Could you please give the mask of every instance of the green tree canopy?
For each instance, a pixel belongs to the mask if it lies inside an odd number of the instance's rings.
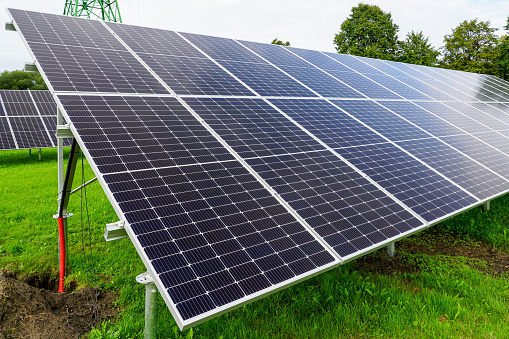
[[[285,46],[290,46],[290,42],[288,41],[284,42],[280,40],[277,37],[270,43],[273,44]]]
[[[383,12],[378,6],[365,4],[360,3],[357,7],[353,7],[350,16],[341,24],[341,28],[339,33],[335,35],[334,42],[337,52],[342,53],[389,60],[396,60],[397,44],[397,33],[399,29],[398,25],[394,24],[390,13]]]
[[[39,73],[30,73],[19,70],[14,71],[5,71],[0,74],[0,89],[23,90],[31,89],[32,90],[46,90],[48,89],[42,77]]]
[[[496,28],[490,27],[490,21],[481,21],[476,19],[468,21],[464,20],[459,26],[454,28],[452,34],[444,36],[444,46],[442,47],[444,56],[442,62],[442,67],[471,72],[475,72],[494,75],[498,74],[498,67],[499,49],[498,47],[499,39],[495,34]]]
[[[424,36],[422,32],[417,33],[413,31],[408,33],[405,40],[398,42],[399,48],[397,61],[413,64],[429,66],[437,65],[440,53],[438,50],[434,49],[428,41],[429,38]]]
[[[498,62],[499,72],[499,76],[505,80],[508,80],[509,76],[509,35],[505,34],[501,39],[498,48],[499,57]],[[504,27],[505,31],[509,31],[509,16],[507,19],[507,23]]]

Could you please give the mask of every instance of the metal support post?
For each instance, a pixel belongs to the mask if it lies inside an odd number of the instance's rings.
[[[395,257],[395,242],[388,244],[387,249],[387,253],[389,257]]]
[[[60,202],[62,198],[63,193],[64,179],[64,163],[63,139],[57,138],[57,156],[58,178],[58,192],[59,210],[60,208]],[[67,223],[65,218],[64,221],[64,226],[65,248],[65,253],[68,253],[68,249],[67,232]],[[57,108],[57,126],[63,124],[63,116],[61,111]],[[67,262],[67,255],[66,260]],[[59,246],[60,248],[60,243]]]
[[[486,211],[490,210],[490,201],[487,201],[484,203],[483,210]]]
[[[148,339],[157,338],[157,322],[158,314],[157,293],[158,291],[152,278],[148,272],[136,276],[136,280],[137,282],[146,286],[145,315],[145,333],[144,338]]]
[[[39,158],[39,162],[41,160],[41,156],[42,152],[41,148],[39,148],[38,152]]]

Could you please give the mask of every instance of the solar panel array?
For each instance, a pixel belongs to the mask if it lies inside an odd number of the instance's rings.
[[[18,10],[10,10],[10,15],[52,91],[56,94],[57,102],[116,211],[180,328],[187,328],[355,258],[509,191],[509,84],[495,77],[322,52]]]
[[[0,90],[0,150],[24,149],[45,148],[56,147],[57,143],[56,134],[56,126],[57,106],[55,101],[49,91]],[[68,140],[64,138],[66,145],[70,144]]]

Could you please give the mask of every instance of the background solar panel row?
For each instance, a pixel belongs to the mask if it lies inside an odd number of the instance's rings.
[[[15,149],[26,149],[55,147],[57,145],[56,134],[56,121],[57,107],[55,102],[49,91],[0,90],[0,117],[2,117],[0,124],[0,138],[2,141],[0,145],[0,149],[4,150]],[[63,139],[66,146],[70,144],[69,139]]]

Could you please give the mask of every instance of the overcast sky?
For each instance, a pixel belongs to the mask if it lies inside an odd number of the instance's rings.
[[[219,36],[269,43],[276,37],[284,41],[290,41],[292,46],[325,51],[334,51],[333,40],[334,34],[338,32],[341,24],[351,14],[351,8],[361,1],[341,0],[250,0],[196,0],[174,1],[148,0],[118,0],[122,17],[124,23]],[[380,6],[386,12],[390,12],[394,21],[400,28],[399,35],[402,40],[409,31],[423,31],[424,35],[429,37],[433,46],[438,47],[442,45],[444,35],[449,34],[460,22],[477,18],[481,20],[490,20],[493,27],[502,29],[509,14],[509,0],[371,0],[363,2]],[[26,61],[32,61],[17,33],[5,31],[2,27],[9,17],[3,8],[0,12],[0,71],[21,69]],[[63,12],[65,0],[0,0],[0,7],[8,7],[59,14]],[[505,33],[500,29],[499,34]]]

